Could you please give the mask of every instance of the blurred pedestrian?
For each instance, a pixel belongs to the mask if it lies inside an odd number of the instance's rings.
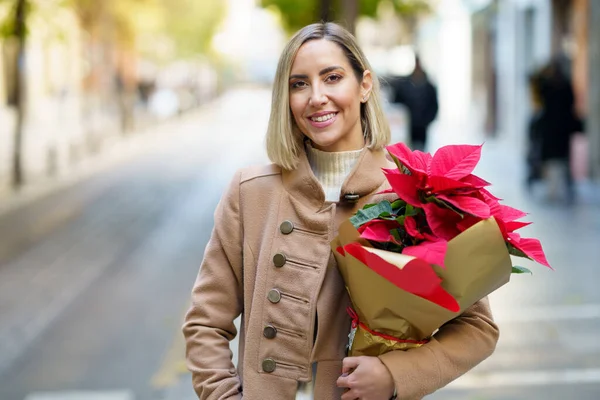
[[[425,150],[427,143],[428,129],[430,125],[436,118],[438,111],[438,104],[437,89],[433,83],[429,80],[428,75],[424,69],[418,56],[415,56],[415,66],[412,73],[407,77],[403,79],[394,79],[391,86],[392,94],[392,102],[405,105],[408,111],[410,122],[409,128],[410,146],[415,150]]]
[[[345,357],[351,321],[345,310],[351,303],[331,252],[330,241],[337,235],[338,225],[364,205],[382,198],[380,192],[389,187],[380,168],[393,166],[382,149],[388,144],[390,132],[382,110],[378,82],[356,40],[348,31],[333,23],[318,23],[303,28],[289,41],[280,58],[273,89],[272,106],[266,140],[267,152],[273,164],[267,166],[246,168],[237,172],[216,210],[214,227],[192,294],[192,305],[186,317],[183,330],[187,343],[187,361],[199,399],[296,399],[299,394],[321,400],[344,399],[387,400],[391,398],[418,399],[437,390],[470,369],[492,353],[498,337],[498,330],[492,319],[487,299],[482,300],[439,330],[429,343],[408,351],[389,352],[379,357]],[[238,333],[233,321],[241,315],[238,366],[232,363],[229,343]]]
[[[582,131],[582,122],[577,116],[575,110],[574,92],[570,81],[562,66],[559,58],[555,58],[530,78],[530,87],[532,94],[534,109],[529,125],[529,145],[527,162],[529,168],[526,180],[527,185],[530,190],[534,182],[543,179],[547,175],[549,168],[555,165],[562,169],[568,200],[573,201],[575,197],[574,184],[570,167],[571,147],[571,138],[574,133]]]

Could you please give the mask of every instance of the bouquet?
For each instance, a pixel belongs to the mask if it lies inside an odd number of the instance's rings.
[[[385,191],[390,199],[367,205],[340,226],[339,233],[331,245],[352,302],[349,312],[353,320],[349,349],[349,356],[376,356],[391,350],[422,346],[445,323],[456,317],[473,304],[508,282],[512,273],[531,272],[525,268],[512,265],[511,255],[528,258],[550,268],[538,239],[522,237],[515,231],[531,223],[518,221],[527,214],[504,204],[486,189],[491,184],[472,173],[480,159],[482,146],[454,145],[442,147],[433,155],[419,151],[412,151],[405,145],[400,143],[386,147],[397,168],[383,170],[391,188]]]

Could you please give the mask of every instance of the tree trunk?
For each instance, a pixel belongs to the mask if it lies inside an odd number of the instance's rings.
[[[26,87],[25,83],[26,71],[26,53],[25,55],[26,38],[27,0],[17,0],[15,15],[14,35],[16,39],[17,50],[15,60],[16,64],[15,69],[15,91],[16,119],[14,135],[13,158],[13,169],[12,184],[13,188],[17,189],[23,185],[24,179],[22,158],[23,130],[25,117],[26,99]]]
[[[327,22],[328,22],[332,21],[333,17],[332,12],[332,0],[320,0],[320,8],[319,13],[320,11],[319,17],[320,21]]]
[[[355,34],[355,27],[356,21],[358,17],[358,0],[342,0],[342,15],[343,17],[342,22],[345,27],[353,34]]]

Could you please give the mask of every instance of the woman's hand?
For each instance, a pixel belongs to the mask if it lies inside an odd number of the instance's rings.
[[[337,387],[344,387],[349,389],[341,397],[342,400],[388,400],[394,395],[394,381],[387,367],[376,357],[361,356],[359,357],[348,357],[343,360],[342,376],[337,379]]]

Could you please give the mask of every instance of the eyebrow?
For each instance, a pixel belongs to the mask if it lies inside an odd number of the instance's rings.
[[[320,76],[328,73],[338,69],[345,71],[344,67],[338,66],[332,66],[322,69],[319,73]],[[308,79],[308,75],[296,74],[295,75],[291,75],[289,79]]]

